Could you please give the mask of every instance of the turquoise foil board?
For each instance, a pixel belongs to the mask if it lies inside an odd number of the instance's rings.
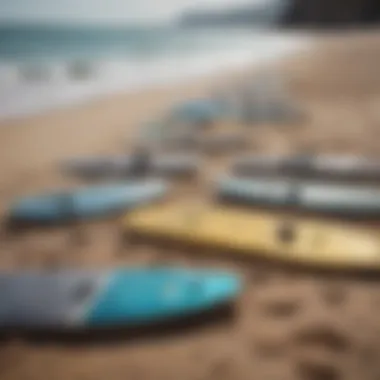
[[[82,271],[57,272],[53,273],[39,272],[21,272],[14,274],[0,274],[0,328],[14,327],[25,328],[74,328],[109,327],[123,325],[134,325],[155,323],[196,314],[232,301],[239,295],[242,285],[239,276],[228,272],[163,267],[163,268],[124,268],[106,272]]]

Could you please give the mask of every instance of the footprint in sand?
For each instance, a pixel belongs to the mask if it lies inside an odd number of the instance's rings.
[[[340,380],[342,377],[341,372],[333,363],[326,361],[322,361],[309,359],[305,359],[299,361],[296,366],[296,371],[299,379],[304,380]]]
[[[232,358],[229,358],[225,357],[227,358],[222,358],[218,360],[211,364],[207,372],[208,372],[206,378],[211,380],[214,379],[226,379],[231,377],[231,373],[233,365],[233,361]]]
[[[327,325],[314,325],[299,331],[294,334],[293,340],[295,344],[301,347],[317,347],[324,348],[332,352],[340,353],[348,351],[352,347],[352,343],[348,336],[343,332],[339,331],[337,328],[331,327]]]
[[[282,356],[286,351],[288,346],[286,340],[266,336],[259,339],[255,339],[251,344],[251,351],[253,356],[259,356],[260,358],[271,359],[276,359]]]
[[[256,299],[257,308],[264,317],[279,320],[291,320],[295,318],[305,304],[303,294],[297,290],[300,290],[293,286],[289,286],[281,279],[276,278],[274,282],[258,293]]]
[[[323,285],[320,290],[322,298],[328,307],[329,306],[340,306],[344,304],[347,300],[348,296],[348,292],[342,284],[337,284],[329,283],[331,284]]]
[[[291,336],[289,333],[289,329],[280,324],[267,323],[266,321],[262,324],[260,329],[256,330],[247,342],[249,351],[253,357],[257,356],[263,359],[276,359],[285,356],[291,344]]]
[[[254,268],[250,271],[249,276],[250,282],[252,282],[255,286],[259,286],[263,285],[264,286],[271,282],[273,278],[273,274],[268,268],[264,267],[256,267],[258,268]]]
[[[301,307],[301,302],[298,300],[290,298],[285,298],[283,299],[279,298],[277,299],[268,300],[261,305],[261,308],[264,314],[269,317],[282,318],[289,318],[295,316]]]

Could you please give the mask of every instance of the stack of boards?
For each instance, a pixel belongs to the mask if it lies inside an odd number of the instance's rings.
[[[248,256],[254,256],[298,264],[309,265],[327,269],[332,268],[339,269],[363,269],[368,270],[380,268],[380,238],[368,231],[323,221],[313,221],[297,219],[290,219],[265,213],[256,213],[215,205],[203,205],[197,208],[193,204],[176,204],[156,206],[145,210],[137,210],[125,217],[124,224],[125,228],[131,236],[169,240],[190,245],[235,252]]]
[[[229,272],[182,269],[174,268],[133,268],[104,271],[89,271],[77,270],[62,272],[20,272],[16,274],[0,274],[0,329],[9,328],[47,330],[75,330],[142,325],[161,322],[199,313],[234,300],[241,290],[242,285],[239,277]]]

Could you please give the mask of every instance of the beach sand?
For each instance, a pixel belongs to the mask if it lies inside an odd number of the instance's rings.
[[[242,380],[246,379],[279,380],[295,379],[314,380],[341,380],[345,379],[376,380],[380,378],[380,323],[376,313],[380,308],[380,282],[357,276],[326,275],[293,270],[259,262],[242,263],[229,256],[203,256],[176,249],[167,250],[150,244],[123,245],[117,220],[85,224],[80,229],[82,242],[72,236],[78,230],[74,227],[27,231],[19,235],[2,234],[0,249],[0,265],[5,271],[21,268],[104,267],[123,264],[146,264],[169,263],[193,266],[202,265],[233,269],[245,276],[246,290],[237,303],[234,318],[209,324],[186,333],[182,331],[159,338],[131,341],[127,337],[107,342],[63,342],[58,340],[36,341],[15,337],[0,344],[0,379],[39,379],[175,380]],[[254,152],[300,152],[307,151],[346,152],[376,155],[380,147],[380,80],[378,74],[380,63],[380,32],[365,32],[347,35],[320,35],[321,42],[313,51],[299,54],[271,68],[288,80],[292,94],[306,110],[306,121],[296,125],[263,125],[250,128],[249,137]],[[15,196],[67,186],[78,186],[81,182],[66,179],[56,171],[59,160],[71,155],[124,152],[131,148],[134,134],[139,123],[161,115],[172,102],[207,92],[213,86],[253,73],[255,68],[135,94],[113,97],[75,108],[51,112],[40,116],[4,123],[0,127],[0,205],[3,212]],[[201,180],[179,186],[175,196],[199,200],[206,199],[210,192],[209,184],[215,172],[225,170],[229,157],[204,159]],[[237,128],[236,124],[224,127]]]

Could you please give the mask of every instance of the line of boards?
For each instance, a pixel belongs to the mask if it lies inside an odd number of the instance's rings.
[[[204,205],[197,207],[191,204],[176,203],[153,206],[145,210],[137,210],[126,216],[123,222],[125,228],[131,236],[154,238],[175,241],[189,245],[234,252],[250,257],[258,257],[328,269],[363,269],[367,270],[380,269],[380,237],[366,229],[361,229],[323,221],[313,221],[276,216],[268,213],[243,211],[218,205]]]
[[[344,180],[380,180],[380,161],[357,156],[303,155],[278,156],[274,155],[249,155],[235,159],[231,167],[231,172],[237,176],[252,177],[263,175],[281,175],[305,178],[328,178]],[[196,175],[199,168],[199,158],[193,155],[186,155],[182,154],[153,156],[144,152],[141,156],[138,152],[133,154],[110,156],[79,157],[65,161],[61,165],[63,170],[68,173],[84,177],[113,178],[133,176],[142,167],[141,171],[148,174],[171,177]],[[243,134],[230,132],[212,138],[196,139],[188,135],[173,135],[173,141],[184,139],[188,144],[215,151],[224,151],[230,148],[244,148],[247,141]]]
[[[363,218],[378,218],[380,214],[380,191],[374,187],[334,185],[330,184],[258,177],[251,179],[235,177],[223,177],[217,181],[215,196],[220,202],[237,203],[252,205],[279,207],[290,207],[322,214],[332,214],[344,217]],[[65,191],[47,193],[19,199],[10,207],[9,215],[12,220],[34,222],[56,222],[68,220],[96,218],[126,211],[159,200],[169,193],[170,186],[163,180],[152,180],[137,180],[87,187]]]

